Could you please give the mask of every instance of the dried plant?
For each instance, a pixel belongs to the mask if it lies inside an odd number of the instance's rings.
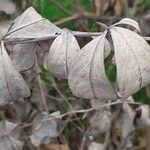
[[[85,116],[89,121],[90,126],[86,129],[91,141],[91,134],[94,140],[98,136],[98,141],[102,144],[96,144],[105,149],[132,149],[131,134],[134,128],[134,123],[142,128],[150,127],[149,109],[147,106],[134,102],[132,95],[136,92],[150,83],[150,67],[149,63],[150,53],[150,47],[140,34],[140,29],[138,23],[132,19],[126,18],[111,26],[106,28],[103,33],[97,33],[96,37],[81,49],[75,36],[86,36],[81,32],[74,32],[67,29],[62,30],[47,20],[43,18],[31,7],[27,9],[24,13],[15,20],[5,36],[1,39],[0,68],[0,105],[2,110],[8,108],[10,112],[14,113],[16,119],[12,122],[5,120],[0,121],[0,134],[1,138],[0,143],[0,148],[10,150],[14,149],[21,150],[23,147],[23,141],[26,142],[26,137],[31,140],[31,145],[38,147],[42,144],[60,135],[63,130],[62,117],[74,115],[81,113],[95,112],[92,117]],[[49,115],[48,106],[46,99],[46,93],[48,93],[48,89],[44,89],[44,87],[39,76],[39,66],[37,66],[42,62],[50,74],[59,79],[68,79],[68,84],[74,96],[81,98],[89,99],[92,107],[88,109],[82,109],[77,104],[72,105],[68,102],[70,111],[63,114],[56,112]],[[115,83],[110,82],[106,74],[106,62],[107,58],[116,68],[116,79]],[[40,110],[38,105],[36,109],[28,102],[34,100],[39,104],[41,99],[45,108]],[[61,93],[56,84],[54,79],[52,79],[53,86],[65,102],[65,96]],[[34,78],[34,83],[38,82],[40,92],[35,91],[36,86],[30,84]],[[23,132],[27,128],[30,132],[26,136],[25,133],[21,140],[19,134]],[[87,139],[82,141],[82,148],[90,143]],[[92,37],[95,34],[89,33],[85,34]],[[6,47],[9,50],[10,58],[7,52]],[[114,136],[119,134],[119,140]],[[22,71],[26,82],[21,75]],[[31,95],[29,87],[33,90]],[[79,110],[73,109],[76,106]],[[35,79],[36,73],[38,77]],[[38,96],[34,96],[36,92]],[[91,142],[92,146],[95,143]],[[22,100],[24,98],[29,100]],[[92,147],[90,144],[89,149]],[[17,130],[17,133],[13,133]]]

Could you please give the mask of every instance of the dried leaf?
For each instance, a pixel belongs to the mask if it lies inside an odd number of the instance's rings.
[[[90,99],[96,98],[99,99],[116,99],[116,95],[107,78],[105,73],[104,62],[104,54],[105,48],[104,48],[106,41],[105,42],[106,30],[103,34],[93,40],[89,43],[80,51],[78,53],[72,64],[69,74],[69,79],[68,77],[69,83],[69,85],[74,95],[85,98]]]
[[[123,105],[119,108],[120,110],[118,113],[118,114],[115,119],[116,120],[116,124],[117,128],[121,130],[121,134],[123,139],[127,139],[127,138],[133,130],[134,127],[133,127],[135,115],[135,112],[128,103],[123,103]]]
[[[129,134],[133,131],[133,124],[135,116],[135,111],[126,103],[124,103],[123,106],[123,116],[121,117],[122,119],[122,128],[121,126],[122,132],[122,137],[124,138],[128,138],[126,137],[130,135]]]
[[[20,16],[15,20],[13,25],[10,28],[8,32],[5,37],[5,40],[15,41],[16,40],[29,40],[40,39],[53,36],[58,33],[61,33],[62,31],[61,29],[57,27],[53,24],[47,20],[42,18],[32,7],[30,7]],[[10,54],[12,61],[14,65],[18,71],[24,71],[28,70],[32,68],[34,64],[35,51],[39,51],[41,48],[43,51],[47,50],[47,46],[49,50],[50,44],[50,40],[46,40],[46,42],[44,41],[37,42],[31,43],[17,44],[12,48],[14,49],[9,49],[11,53]]]
[[[106,39],[105,38],[104,49],[104,58],[107,58],[111,52],[111,46],[108,40]]]
[[[1,69],[0,76],[0,106],[3,106],[8,104],[12,101],[17,100],[15,99],[29,97],[30,95],[30,91],[21,75],[15,70],[7,53],[4,46],[3,42],[1,42],[0,55],[0,71]]]
[[[43,113],[37,116],[33,122],[34,122],[33,131],[31,136],[30,137],[31,141],[34,146],[38,146],[42,143],[43,143],[45,138],[53,138],[57,137],[62,130],[62,128],[61,123],[59,119],[55,119],[49,120],[47,119],[51,119],[53,115],[54,118],[57,114],[58,115],[57,113],[53,114],[50,115],[44,112]]]
[[[18,99],[14,104],[9,106],[8,108],[9,110],[9,114],[10,112],[11,116],[14,116],[12,117],[17,119],[15,120],[22,121],[29,119],[27,118],[31,110],[30,102],[21,98],[22,99]]]
[[[76,39],[71,33],[67,32],[58,36],[54,41],[51,46],[48,56],[47,66],[50,73],[56,77],[61,78],[68,78],[68,74],[70,70],[70,67],[74,57],[75,57],[77,53],[80,49],[80,48]]]
[[[9,30],[5,37],[5,40],[13,41],[18,39],[23,40],[31,40],[40,38],[41,39],[47,37],[55,36],[57,34],[61,33],[62,31],[61,29],[57,27],[53,24],[47,20],[43,18],[37,13],[33,7],[30,7],[20,16],[16,19],[15,19],[14,23]]]
[[[109,111],[107,110],[100,110],[102,111],[97,111],[90,120],[90,125],[91,131],[93,135],[102,134],[103,134],[109,131],[111,127],[111,115]]]
[[[12,61],[12,63],[17,70],[20,71],[24,71],[28,70],[32,68],[34,64],[35,53],[37,48],[37,45],[34,43],[28,43],[26,44],[18,44],[14,45],[14,46],[11,52],[10,53],[10,57]]]
[[[49,50],[51,43],[50,39],[45,41],[36,42],[21,44],[16,44],[12,47],[14,48],[8,48],[10,51],[10,57],[12,61],[13,64],[18,71],[26,71],[34,67],[35,61],[35,53],[37,54],[38,58],[38,62],[41,64],[43,64],[43,62],[41,62],[41,56],[40,58],[39,54],[42,55],[44,55],[42,54]]]
[[[4,150],[22,150],[23,146],[23,142],[20,141],[15,138],[17,138],[19,137],[15,135],[19,134],[17,133],[18,131],[15,132],[16,129],[17,131],[17,127],[18,125],[5,120],[4,120],[0,122],[0,148]]]
[[[148,44],[144,39],[134,32],[127,29],[124,29],[120,27],[114,27],[112,28],[111,29],[111,34],[114,46],[116,64],[117,68],[117,76],[119,93],[121,94],[123,100],[124,99],[125,99],[132,95],[140,89],[150,83],[150,67],[149,63],[150,53],[150,48]]]
[[[110,27],[110,31],[114,47],[116,64],[117,68],[117,75],[118,93],[118,97],[125,100],[136,92],[143,87],[150,83],[150,69],[149,62],[150,52],[150,48],[148,44],[144,39],[134,32],[129,30],[118,26],[126,24],[128,26],[132,26],[136,30],[140,31],[139,26],[137,22],[129,18],[125,18],[118,23]],[[91,99],[95,98],[103,100],[109,99],[114,101],[117,97],[115,93],[107,79],[105,74],[104,63],[104,59],[107,55],[105,57],[106,49],[111,49],[106,47],[106,46],[110,44],[106,44],[105,36],[108,32],[106,30],[102,35],[93,40],[89,43],[78,53],[77,57],[73,61],[71,70],[69,74],[69,85],[72,91],[76,96]],[[108,54],[110,53],[108,50]]]
[[[132,29],[128,26],[131,26],[135,28],[139,33],[141,32],[140,29],[138,22],[137,22],[132,19],[128,18],[125,18],[121,20],[120,21],[113,25],[111,26],[120,26],[127,25],[126,28]]]
[[[23,142],[22,142],[11,137],[4,137],[6,138],[2,138],[0,141],[0,145],[1,149],[6,150],[15,150],[13,149],[18,150],[22,150],[23,146]]]
[[[90,126],[92,134],[95,135],[102,134],[102,135],[109,131],[111,127],[111,113],[109,109],[110,108],[104,108],[100,110],[96,110],[95,114],[90,118]],[[105,103],[97,99],[93,99],[90,101],[93,108],[94,107],[100,106],[104,104]]]

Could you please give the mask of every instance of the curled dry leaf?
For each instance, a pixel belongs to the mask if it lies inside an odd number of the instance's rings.
[[[44,112],[43,113],[38,115],[33,122],[34,124],[32,134],[30,137],[32,144],[37,147],[38,146],[42,143],[44,143],[44,140],[47,138],[56,138],[62,130],[62,125],[60,119],[55,119],[55,116],[59,114],[55,112],[55,113],[50,115]],[[51,118],[54,117],[54,119]]]
[[[118,90],[122,97],[122,99],[126,99],[127,98],[149,83],[150,83],[150,67],[149,63],[150,53],[150,48],[148,44],[142,37],[135,33],[127,29],[124,29],[120,27],[115,27],[111,28],[111,34],[114,46],[116,64],[117,68],[117,74]]]
[[[85,98],[90,99],[95,99],[93,98],[102,99],[116,99],[116,95],[107,78],[105,73],[104,60],[105,46],[106,42],[105,37],[107,32],[105,31],[103,34],[96,38],[86,45],[85,46],[81,51],[79,51],[73,62],[70,70],[68,79],[69,81],[69,85],[74,95]]]
[[[72,64],[69,74],[69,85],[74,95],[84,98],[91,99],[95,98],[103,100],[115,100],[118,98],[122,100],[126,100],[130,96],[132,95],[140,89],[150,83],[150,67],[149,63],[150,53],[150,48],[147,42],[140,36],[136,33],[132,31],[126,25],[126,30],[124,26],[120,27],[118,26],[126,24],[133,27],[138,31],[140,31],[139,26],[137,22],[131,19],[125,18],[118,23],[112,26],[108,29],[101,35],[93,40],[84,47],[77,55]],[[106,49],[112,49],[107,46],[108,44],[112,44],[114,50],[114,54],[115,62],[117,70],[117,92],[113,89],[107,78],[105,73],[104,60],[106,52]],[[113,43],[107,43],[105,37],[107,34],[111,34],[112,41]]]
[[[30,95],[30,91],[21,75],[17,72],[13,66],[9,57],[5,49],[3,42],[1,40],[0,55],[0,71],[1,69],[0,76],[0,106],[3,106],[8,104],[12,101],[17,100],[15,99],[29,97]]]
[[[111,26],[117,26],[126,27],[127,28],[132,30],[131,26],[132,27],[134,27],[133,31],[140,33],[141,32],[140,29],[138,22],[137,22],[134,20],[129,18],[125,18],[121,20],[117,23]],[[127,26],[125,26],[125,25],[126,25]]]
[[[8,121],[4,120],[0,122],[0,148],[3,150],[22,150],[23,146],[23,142],[22,142],[17,139],[20,133],[17,127],[18,127],[18,125]]]
[[[42,18],[32,7],[30,7],[20,16],[15,20],[13,25],[10,28],[8,32],[5,37],[5,40],[13,41],[18,40],[26,40],[26,42],[22,44],[15,44],[12,49],[9,49],[11,53],[10,54],[12,61],[14,65],[18,71],[25,71],[30,69],[33,67],[34,63],[35,52],[40,50],[41,48],[44,52],[44,50],[48,50],[50,46],[50,40],[35,42],[33,42],[25,43],[31,40],[35,40],[40,38],[41,41],[43,37],[44,38],[54,36],[55,34],[60,33],[63,31],[57,27],[53,24],[47,20]]]
[[[48,56],[47,67],[50,73],[56,77],[61,78],[68,78],[68,74],[70,70],[70,67],[74,57],[75,57],[77,53],[80,49],[80,48],[76,39],[69,31],[66,31],[66,32],[58,36],[54,41],[51,46]]]
[[[59,34],[63,31],[57,27],[49,21],[43,18],[42,17],[42,16],[37,13],[33,7],[31,7],[27,9],[22,15],[15,19],[14,23],[10,28],[8,32],[5,36],[5,40],[13,41],[18,40],[35,40],[40,38],[40,39],[48,37],[55,36],[57,34]]]

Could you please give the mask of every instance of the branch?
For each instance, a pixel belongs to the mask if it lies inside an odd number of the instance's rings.
[[[22,44],[41,41],[47,40],[51,40],[50,39],[58,37],[61,33],[60,34],[48,36],[46,37],[40,38],[36,39],[38,38],[34,39],[33,38],[31,39],[14,39],[16,40],[12,39],[3,39],[5,40],[4,43],[7,44]],[[86,37],[99,36],[103,33],[101,32],[88,32],[74,31],[70,30],[70,31],[74,36],[81,37]],[[150,37],[146,37],[142,36],[144,40],[145,39],[146,41],[150,41]]]
[[[54,78],[52,76],[51,81],[52,81],[52,85],[55,89],[59,95],[66,103],[69,107],[71,110],[72,108],[72,107],[68,100],[59,89],[56,83]]]
[[[54,22],[55,25],[58,25],[70,22],[71,21],[78,19],[86,18],[93,19],[98,19],[100,18],[95,15],[97,14],[92,13],[84,12],[82,13],[78,13],[68,17],[59,21]]]
[[[115,105],[119,104],[123,104],[124,102],[119,101],[115,101],[115,102],[110,103],[94,107],[88,109],[84,109],[72,111],[66,113],[56,116],[52,116],[52,117],[48,119],[42,120],[42,122],[40,121],[36,123],[41,123],[46,121],[50,121],[55,119],[59,119],[67,116],[70,115],[78,114],[90,112],[94,110],[97,110],[95,111],[102,109],[106,107]],[[34,125],[34,123],[31,123],[27,124],[22,126],[22,127],[26,127]],[[128,102],[128,104],[135,104],[140,105],[140,103],[136,103]]]
[[[43,106],[46,112],[48,112],[48,108],[46,103],[46,99],[45,96],[42,82],[40,76],[39,71],[40,73],[40,67],[39,69],[38,63],[37,56],[35,56],[35,67],[37,74],[37,78],[40,90],[41,94],[42,102],[43,102]]]

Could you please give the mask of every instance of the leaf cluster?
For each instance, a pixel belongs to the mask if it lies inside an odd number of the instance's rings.
[[[21,75],[22,72],[27,73],[31,76],[33,73],[31,68],[36,68],[36,74],[39,74],[39,64],[43,64],[50,74],[59,79],[68,79],[68,83],[73,95],[80,98],[89,99],[93,108],[86,110],[72,111],[72,114],[77,113],[82,113],[96,110],[95,114],[89,119],[89,133],[96,137],[98,133],[102,137],[102,135],[108,132],[112,133],[112,128],[117,128],[121,133],[121,142],[112,139],[118,149],[122,148],[127,149],[131,132],[133,131],[134,121],[141,127],[150,127],[149,109],[134,102],[132,95],[150,83],[150,67],[149,63],[150,53],[150,47],[140,34],[140,29],[137,22],[129,18],[125,18],[109,27],[102,33],[95,37],[81,49],[76,38],[73,34],[73,32],[67,29],[61,29],[56,26],[46,19],[42,18],[32,7],[26,10],[22,15],[15,19],[5,36],[1,39],[0,56],[0,106],[3,107],[12,103],[16,104],[16,108],[18,107],[17,103],[22,101],[22,99],[31,97],[31,101],[39,98],[37,90],[31,92],[29,87]],[[53,114],[48,113],[46,101],[43,93],[48,91],[42,89],[42,83],[38,75],[38,84],[42,92],[41,95],[42,102],[47,112],[41,112],[30,118],[30,123],[26,125],[17,123],[17,126],[26,127],[31,127],[30,139],[32,144],[37,147],[48,139],[54,138],[58,136],[62,130],[61,119],[60,118],[70,114],[68,113],[61,115],[58,112]],[[110,82],[106,74],[107,70],[106,64],[109,57],[110,64],[113,64],[116,68],[116,78],[114,82]],[[2,139],[1,143],[5,145],[5,142],[11,143],[8,150],[15,146],[22,150],[22,143],[12,139],[11,134],[3,133],[7,138]],[[16,125],[12,123],[2,121],[1,123],[3,124],[1,128],[6,127],[6,131],[9,123],[12,131]],[[61,94],[53,79],[52,82],[57,91],[70,107],[73,110],[72,106],[67,102],[65,97]],[[10,55],[7,54],[6,47],[9,51]],[[104,143],[105,140],[103,138],[100,142]],[[42,60],[38,59],[42,54]],[[141,115],[137,117],[139,110]],[[143,124],[140,123],[142,119]]]

